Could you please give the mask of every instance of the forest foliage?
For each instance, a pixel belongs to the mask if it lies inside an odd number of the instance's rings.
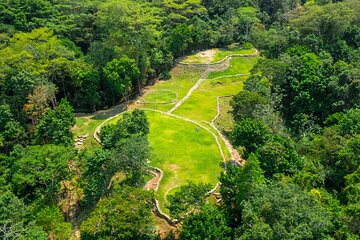
[[[235,127],[227,135],[246,161],[242,168],[228,163],[226,172],[220,176],[222,201],[216,205],[207,203],[202,197],[210,188],[206,185],[189,183],[169,198],[171,214],[184,220],[178,237],[183,239],[360,239],[360,0],[163,0],[25,0],[2,0],[0,7],[0,239],[71,239],[74,229],[80,227],[82,239],[158,239],[151,213],[155,195],[142,189],[147,175],[151,148],[148,140],[149,124],[143,111],[138,110],[124,114],[117,124],[105,126],[101,132],[102,148],[80,151],[75,149],[71,129],[75,122],[74,112],[94,112],[134,98],[144,86],[159,78],[168,79],[175,59],[195,51],[237,43],[243,46],[252,44],[264,55],[251,72],[242,92],[236,95],[231,102]]]

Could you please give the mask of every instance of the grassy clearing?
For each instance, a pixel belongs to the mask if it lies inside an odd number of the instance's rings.
[[[193,55],[188,56],[182,60],[182,62],[187,63],[201,64],[210,63],[214,63],[222,60],[228,56],[235,54],[244,54],[242,55],[249,54],[253,54],[257,51],[254,48],[250,49],[242,49],[238,47],[232,46],[226,47],[228,48],[212,49],[208,50],[199,52]]]
[[[98,125],[99,125],[105,120],[101,119],[94,119],[91,117],[79,117],[75,118],[76,122],[72,130],[75,139],[79,135],[83,136],[88,134],[89,136],[84,142],[84,146],[83,144],[81,148],[91,149],[94,148],[100,147],[100,146],[93,137],[92,135]]]
[[[157,193],[162,208],[166,213],[166,195],[173,193],[188,181],[209,183],[215,186],[219,176],[222,171],[221,164],[223,160],[213,135],[204,129],[192,123],[155,112],[145,111],[150,124],[149,140],[153,148],[151,161],[151,165],[163,169],[164,175]],[[231,76],[225,78],[205,80],[180,107],[173,113],[180,116],[197,121],[214,133],[218,133],[208,124],[217,114],[217,97],[236,94],[243,89],[243,83],[248,76]],[[183,98],[204,72],[204,68],[191,66],[187,67],[177,65],[172,71],[172,76],[171,80],[158,82],[153,86],[149,87],[149,92],[143,97],[143,101],[161,103]],[[125,110],[120,108],[90,116],[77,118],[77,122],[73,130],[75,135],[93,134],[94,130],[106,119]],[[231,66],[224,71],[210,74],[210,78],[232,75],[249,72],[258,59],[257,57],[239,57],[231,59]],[[221,99],[222,113],[220,119],[215,123],[220,130],[228,130],[232,127],[231,116],[227,113],[230,109],[229,102],[230,98]],[[142,104],[137,103],[129,106],[129,110],[136,108],[145,108],[164,111],[170,110],[176,103],[162,104]],[[230,49],[226,50],[216,51],[212,58],[222,58],[235,53],[246,54],[253,50],[238,52],[242,49]],[[89,148],[98,145],[91,136],[84,145]],[[221,146],[226,158],[230,158],[230,154],[219,136]],[[106,123],[111,124],[116,123],[121,115]]]
[[[187,93],[192,86],[196,83],[205,70],[197,68],[189,68],[180,66],[176,66],[172,71],[172,77],[170,80],[157,82],[155,85],[151,86],[151,91],[170,91],[176,94],[178,99],[182,99]],[[147,104],[143,107],[164,111],[168,111],[176,104],[174,103],[171,104]]]
[[[235,57],[230,60],[230,64],[229,68],[228,68],[223,71],[210,73],[208,77],[210,79],[221,77],[234,75],[239,74],[248,74],[253,67],[257,62],[259,58],[260,57]]]
[[[163,170],[164,176],[159,186],[158,193],[160,202],[165,203],[165,198],[168,191],[179,186],[186,184],[187,181],[210,183],[215,186],[222,170],[220,166],[222,159],[217,145],[212,135],[205,130],[191,123],[187,122],[157,113],[151,112],[146,112],[147,116],[150,122],[150,130],[149,139],[153,149],[154,156],[150,164]]]
[[[247,78],[247,76],[237,76],[235,77],[218,79],[216,80],[205,80],[196,91],[195,90],[187,101],[186,101],[175,111],[173,113],[184,117],[199,121],[205,121],[210,122],[217,114],[217,96],[221,96],[230,95],[236,94],[243,89],[243,83]]]
[[[168,103],[175,100],[177,98],[177,94],[175,92],[168,90],[163,89],[165,90],[152,91],[148,93],[144,96],[144,101],[151,103]]]
[[[221,148],[224,154],[225,158],[226,161],[231,159],[231,155],[227,148],[225,144],[221,139],[221,135],[220,137],[219,134],[211,127],[210,123],[206,122],[201,122],[202,126],[206,127],[206,128],[212,132],[218,137]]]
[[[211,126],[202,121],[211,122],[213,118],[217,115],[217,97],[219,96],[232,95],[236,94],[243,89],[243,83],[247,78],[247,76],[238,76],[234,77],[226,78],[214,80],[207,80],[203,82],[197,90],[193,92],[189,99],[182,104],[177,110],[173,112],[174,114],[198,121],[206,127],[211,130],[213,130]],[[226,158],[230,159],[230,154],[222,140],[220,142],[221,146]],[[216,135],[217,135],[217,131],[213,131]]]
[[[217,62],[223,60],[224,58],[233,54],[253,54],[257,51],[254,48],[250,49],[243,49],[236,47],[228,47],[230,48],[218,49],[214,57],[213,62]]]
[[[158,198],[163,210],[166,205],[166,194],[173,189],[185,184],[188,181],[209,183],[215,186],[222,169],[220,166],[222,159],[219,149],[212,135],[207,131],[191,123],[155,112],[145,111],[150,124],[150,129],[149,140],[153,149],[153,156],[150,164],[163,170],[164,174],[158,190]],[[119,117],[106,124],[111,124],[117,121]]]
[[[220,98],[220,101],[221,113],[219,117],[215,122],[215,126],[222,132],[230,132],[233,128],[235,123],[231,113],[232,112],[232,108],[230,104],[232,97],[228,97],[224,98]]]
[[[84,145],[80,147],[83,148],[90,149],[100,147],[100,146],[97,142],[93,137],[93,134],[96,128],[103,122],[110,117],[111,117],[123,111],[124,111],[125,107],[124,105],[118,105],[110,109],[99,111],[91,115],[80,116],[75,118],[76,122],[72,129],[73,134],[74,138],[75,138],[80,135],[84,136],[88,134],[90,136],[84,141]]]

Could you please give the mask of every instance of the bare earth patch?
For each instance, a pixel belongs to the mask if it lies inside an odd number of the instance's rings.
[[[212,62],[213,58],[214,60],[214,55],[216,54],[216,50],[214,49],[209,49],[211,50],[202,51],[197,53],[196,55],[200,56],[204,62]]]
[[[192,56],[190,56],[184,59],[184,62],[189,63],[197,62],[202,63],[207,63],[212,62],[217,51],[215,50],[217,49],[208,49],[210,50],[201,51]]]

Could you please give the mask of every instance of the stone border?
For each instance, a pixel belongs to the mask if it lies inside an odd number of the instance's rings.
[[[156,198],[155,200],[155,207],[154,211],[158,217],[162,218],[163,219],[168,222],[171,226],[176,226],[176,225],[179,221],[175,219],[173,219],[165,213],[161,211],[160,205],[158,200]],[[98,126],[95,130],[93,136],[96,141],[100,144],[101,144],[101,141],[99,135],[101,127],[105,124],[111,120],[128,111],[125,111],[107,119]],[[157,174],[153,172],[161,173],[158,181],[154,190],[157,191],[159,184],[163,176],[163,172],[161,169],[153,167],[150,166],[151,171],[152,170],[151,175],[152,173],[155,177],[156,175]]]
[[[174,91],[166,89],[159,89],[161,90],[150,91],[142,97],[141,101],[140,99],[141,104],[165,104],[163,105],[175,103],[177,102],[178,94]],[[150,102],[145,100],[146,95],[151,93],[154,92],[162,92],[160,91],[167,92],[171,92],[175,94],[175,99],[172,100],[167,102]]]
[[[238,74],[230,75],[222,76],[214,78],[206,78],[206,80],[216,80],[226,78],[230,78],[240,76],[250,76],[250,73],[240,73],[242,74]]]
[[[140,100],[140,104],[148,105],[153,104],[157,104],[161,105],[172,104],[177,102],[177,100],[173,100],[168,102],[149,102],[142,100],[141,102]]]
[[[259,55],[259,51],[256,49],[255,48],[255,53],[249,54],[232,54],[227,56],[223,59],[219,61],[212,63],[190,63],[182,62],[181,60],[177,61],[178,64],[185,65],[203,66],[216,65],[225,62],[227,59],[235,57],[255,57]]]
[[[217,135],[209,129],[201,124],[194,120],[189,119],[167,112],[165,112],[158,110],[151,109],[141,108],[142,110],[156,112],[165,115],[177,118],[185,121],[190,122],[204,129],[213,135],[217,144],[224,163],[226,163],[226,159],[221,145]],[[171,226],[175,226],[182,220],[174,219],[162,211],[160,207],[159,200],[155,199],[156,206],[155,211],[158,216],[168,222]],[[99,135],[101,127],[108,122],[122,114],[129,111],[124,111],[114,116],[109,118],[102,123],[96,128],[94,133],[93,135],[96,141],[98,141],[101,145],[101,141]],[[150,168],[154,171],[159,172],[161,177],[159,179],[156,185],[155,190],[156,192],[163,176],[163,173],[161,169],[155,168],[150,166]],[[211,188],[211,190],[204,196],[208,196],[212,194],[217,190],[220,185],[219,181],[212,190]],[[156,175],[156,172],[151,174]],[[191,212],[187,213],[188,214]]]
[[[159,178],[158,179],[156,183],[156,186],[154,188],[155,191],[157,191],[160,183],[163,177],[163,171],[160,169],[155,167],[149,166],[150,169],[149,173],[153,175],[155,178]],[[145,187],[147,190],[151,190],[152,189],[151,186],[147,186],[147,184],[152,181],[151,180],[147,182],[145,186]]]
[[[96,128],[93,134],[94,139],[100,144],[101,144],[100,136],[99,135],[101,127],[107,123],[108,122],[117,117],[125,112],[128,112],[126,111],[122,112],[121,112],[107,119],[98,126]]]
[[[170,225],[176,227],[176,226],[180,221],[176,219],[174,219],[165,213],[161,210],[159,201],[156,198],[155,200],[155,206],[154,210],[153,210],[158,217],[164,220]],[[156,177],[158,177],[157,173],[160,175],[156,183],[154,190],[157,191],[161,181],[163,177],[163,172],[161,169],[154,167],[150,166],[151,171],[150,173],[154,175]],[[148,190],[151,190],[151,188],[146,189]],[[150,179],[149,183],[151,181]],[[146,186],[144,187],[146,188]]]
[[[211,69],[211,66],[221,64],[234,57],[254,57],[259,55],[259,51],[255,49],[256,50],[254,54],[233,54],[226,57],[220,61],[213,63],[203,64],[199,64],[178,62],[179,65],[185,66],[208,67],[203,74],[193,87],[189,90],[186,96],[182,99],[171,109],[167,112],[165,112],[158,110],[142,108],[142,110],[156,112],[173,117],[186,121],[190,122],[204,129],[214,136],[222,157],[225,164],[225,174],[226,172],[226,158],[219,140],[217,135],[209,129],[196,121],[172,114],[172,112],[182,105],[201,84],[205,80],[215,80],[213,79],[207,79],[208,74],[213,71],[216,71],[216,69]],[[210,125],[217,133],[222,139],[231,155],[234,160],[237,160],[234,152],[236,151],[231,144],[227,138],[217,129],[214,123],[221,113],[221,109],[219,101],[219,98],[228,97],[234,95],[228,95],[224,96],[217,96],[217,109],[218,113],[211,122]],[[154,211],[157,216],[165,220],[168,224],[172,226],[176,226],[182,220],[174,219],[165,213],[161,211],[159,201],[155,198],[155,207]],[[98,126],[95,130],[93,136],[97,142],[102,143],[99,136],[100,130],[103,125],[127,111],[124,111],[111,117],[107,119]],[[163,170],[149,166],[152,170],[151,174],[157,177],[156,171],[160,176],[155,187],[155,191],[157,191],[161,180],[163,176]],[[218,182],[213,189],[206,193],[205,197],[213,194],[220,186],[220,182]],[[238,161],[240,165],[244,162],[241,158]],[[186,215],[190,214],[193,211],[189,211]],[[236,76],[240,76],[245,74],[233,75]],[[156,103],[159,104],[169,104],[167,103]]]
[[[234,57],[255,57],[259,55],[259,51],[256,49],[255,53],[251,54],[233,54],[226,57],[220,61],[214,63],[202,64],[191,64],[180,62],[177,63],[183,66],[189,66],[206,67],[205,71],[197,82],[193,86],[188,92],[185,97],[180,100],[173,108],[168,111],[168,113],[171,113],[175,111],[191,96],[192,92],[196,90],[201,84],[204,80],[213,80],[221,78],[224,78],[224,76],[212,79],[207,79],[208,75],[212,72],[220,71],[229,67],[230,63],[230,59]],[[247,73],[245,74],[240,74],[232,75],[229,77],[236,76],[244,76],[248,75]],[[211,67],[219,64],[220,68],[219,69],[213,68]],[[222,66],[221,65],[221,64],[225,64],[226,65]]]
[[[197,122],[197,121],[186,118],[167,112],[159,111],[161,110],[145,109],[144,108],[141,110],[156,112],[165,115],[169,116],[186,121],[190,122],[204,129],[210,133],[214,137],[217,144],[224,163],[226,163],[226,158],[224,154],[223,150],[217,135],[212,131],[206,127]],[[172,225],[174,226],[180,222],[182,221],[180,220],[174,219],[169,216],[165,213],[161,211],[161,209],[159,205],[157,205],[157,207],[156,211],[161,214],[158,216],[164,218],[168,223],[172,222],[171,226]],[[217,190],[220,185],[220,181],[216,183],[215,187],[205,194],[205,197],[211,195]],[[193,211],[191,211],[185,214],[189,214]]]

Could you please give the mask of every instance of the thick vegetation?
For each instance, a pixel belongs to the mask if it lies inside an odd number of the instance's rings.
[[[136,0],[3,0],[0,4],[0,239],[78,239],[81,230],[81,239],[159,239],[150,210],[155,206],[153,193],[142,190],[148,175],[148,161],[152,156],[149,142],[155,139],[155,151],[178,156],[201,156],[201,166],[182,161],[182,167],[193,170],[181,180],[196,180],[175,190],[168,198],[171,214],[184,221],[177,237],[186,239],[360,239],[360,233],[360,151],[360,0],[256,0],[154,0],[150,1]],[[243,168],[228,162],[225,174],[220,175],[220,201],[213,205],[201,197],[211,188],[200,181],[215,183],[220,166],[214,167],[200,178],[195,174],[210,162],[216,154],[185,149],[186,136],[196,143],[196,133],[205,141],[210,137],[198,130],[174,140],[179,143],[175,149],[161,148],[161,137],[150,132],[161,125],[150,126],[144,111],[138,110],[125,114],[116,124],[105,126],[101,132],[102,146],[85,150],[75,149],[71,128],[75,123],[73,112],[92,112],[131,100],[148,84],[159,78],[165,80],[173,77],[175,82],[161,82],[153,89],[167,93],[166,97],[149,95],[148,100],[155,109],[170,110],[172,106],[155,103],[181,99],[201,76],[204,69],[189,68],[183,75],[171,69],[175,60],[194,51],[216,48],[213,58],[205,62],[217,62],[230,54],[224,47],[235,42],[243,49],[234,49],[238,53],[253,53],[252,45],[262,53],[262,58],[233,58],[228,69],[210,74],[206,83],[177,112],[183,116],[190,115],[200,121],[211,121],[216,113],[215,97],[220,93],[233,94],[243,89],[230,101],[234,123],[225,133],[246,161]],[[220,85],[231,80],[232,92],[225,88],[213,89],[215,84]],[[241,76],[225,77],[239,74],[251,75],[243,84]],[[196,55],[184,61],[202,62]],[[163,181],[173,186],[179,186],[165,177]],[[173,170],[169,165],[163,172],[171,174]],[[154,112],[149,118],[158,118]]]

